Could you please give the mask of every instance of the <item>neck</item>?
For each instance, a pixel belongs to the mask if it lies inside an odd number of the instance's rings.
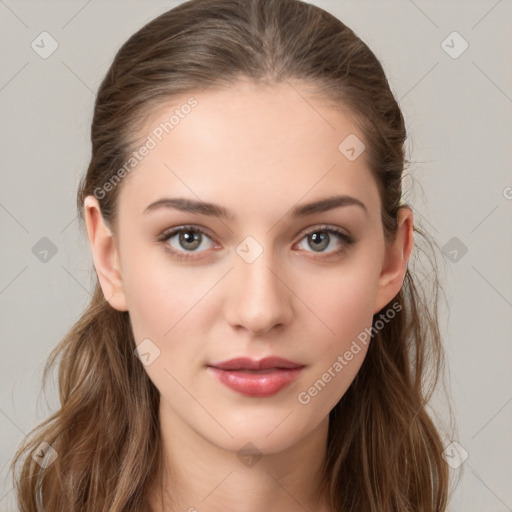
[[[178,417],[165,407],[161,399],[160,404],[160,420],[163,450],[163,468],[161,474],[155,476],[148,496],[152,512],[195,512],[199,511],[218,512],[233,510],[240,512],[279,512],[284,510],[288,512],[303,511],[329,512],[326,497],[322,495],[322,471],[326,452],[328,425],[328,416],[318,426],[292,446],[280,452],[246,454],[242,451],[229,450],[213,444],[193,430],[183,425]]]

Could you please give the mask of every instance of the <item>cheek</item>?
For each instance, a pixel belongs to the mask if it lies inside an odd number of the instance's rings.
[[[173,331],[175,325],[179,325],[179,321],[200,297],[199,291],[196,286],[190,286],[190,278],[184,272],[165,264],[161,257],[155,258],[143,258],[141,253],[131,252],[123,262],[123,269],[124,287],[136,342],[144,338],[154,338],[164,343]]]
[[[340,348],[356,337],[359,333],[372,324],[373,308],[376,291],[376,283],[375,270],[366,265],[345,265],[335,270],[315,277],[304,277],[301,281],[301,288],[298,293],[298,297],[304,297],[304,302],[314,315],[306,314],[308,324],[321,322],[324,326],[323,333],[324,345]]]
[[[304,329],[311,333],[316,332],[313,364],[307,379],[296,395],[300,405],[312,404],[318,416],[327,415],[346,392],[363,364],[371,338],[369,335],[373,317],[373,302],[376,288],[375,271],[365,265],[348,267],[348,265],[335,273],[309,282],[309,289],[303,281],[303,294],[308,289],[307,306],[319,316],[307,314]],[[319,330],[319,317],[326,328]]]
[[[158,259],[151,262],[143,261],[133,253],[124,266],[128,278],[125,285],[131,325],[136,345],[143,343],[144,351],[151,353],[152,362],[144,368],[153,383],[163,394],[176,396],[175,401],[188,400],[177,383],[185,380],[187,370],[201,363],[202,347],[205,337],[200,331],[202,323],[197,320],[204,315],[201,298],[207,290],[212,287],[212,277],[203,279],[198,283],[195,277],[177,267],[173,268]]]
[[[136,268],[132,267],[128,270],[129,276],[129,284],[125,285],[125,289],[130,317],[132,324],[136,341],[139,342],[141,338],[162,338],[165,333],[169,330],[176,321],[175,317],[177,312],[178,302],[168,291],[163,279],[157,280],[153,272],[138,272]]]

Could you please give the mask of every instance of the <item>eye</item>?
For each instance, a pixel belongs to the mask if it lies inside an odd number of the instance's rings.
[[[215,245],[212,240],[203,230],[193,226],[182,226],[164,232],[157,240],[164,243],[164,247],[167,251],[180,258],[189,258],[194,257],[193,254],[201,252],[205,250],[210,249]]]
[[[335,227],[326,225],[324,226],[319,226],[304,233],[299,245],[300,248],[309,252],[314,252],[331,256],[340,254],[346,250],[354,241],[351,237]],[[312,251],[300,245],[304,240],[307,247],[311,248]]]
[[[197,258],[196,254],[200,253],[218,246],[204,230],[195,226],[180,226],[164,232],[156,239],[164,244],[164,249],[175,257],[183,259],[188,259]],[[303,233],[298,245],[301,250],[317,253],[321,255],[326,255],[320,257],[335,256],[340,254],[347,250],[350,245],[354,243],[352,237],[346,234],[337,227],[326,225],[321,225]],[[305,241],[308,248],[300,245]]]

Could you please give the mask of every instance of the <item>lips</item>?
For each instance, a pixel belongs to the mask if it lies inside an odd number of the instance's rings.
[[[268,397],[275,394],[289,385],[298,378],[304,366],[298,363],[285,359],[277,357],[268,357],[258,361],[247,358],[238,358],[210,365],[207,368],[216,379],[227,387],[240,394],[251,397]]]
[[[208,365],[219,369],[226,370],[240,371],[241,370],[252,370],[256,371],[260,370],[277,369],[291,369],[303,367],[304,365],[279,357],[267,357],[260,360],[255,360],[248,358],[237,358],[226,361]]]

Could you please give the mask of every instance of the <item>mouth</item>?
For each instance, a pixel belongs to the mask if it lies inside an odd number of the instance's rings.
[[[303,365],[284,358],[272,356],[273,357],[268,357],[258,360],[242,357],[208,365],[209,366],[225,370],[239,370],[250,371],[254,370],[257,371],[271,369],[293,369],[305,366]]]
[[[211,374],[220,382],[232,390],[240,394],[251,397],[268,397],[277,393],[289,385],[297,379],[305,366],[282,358],[270,357],[258,361],[245,358],[239,358],[206,366]]]

